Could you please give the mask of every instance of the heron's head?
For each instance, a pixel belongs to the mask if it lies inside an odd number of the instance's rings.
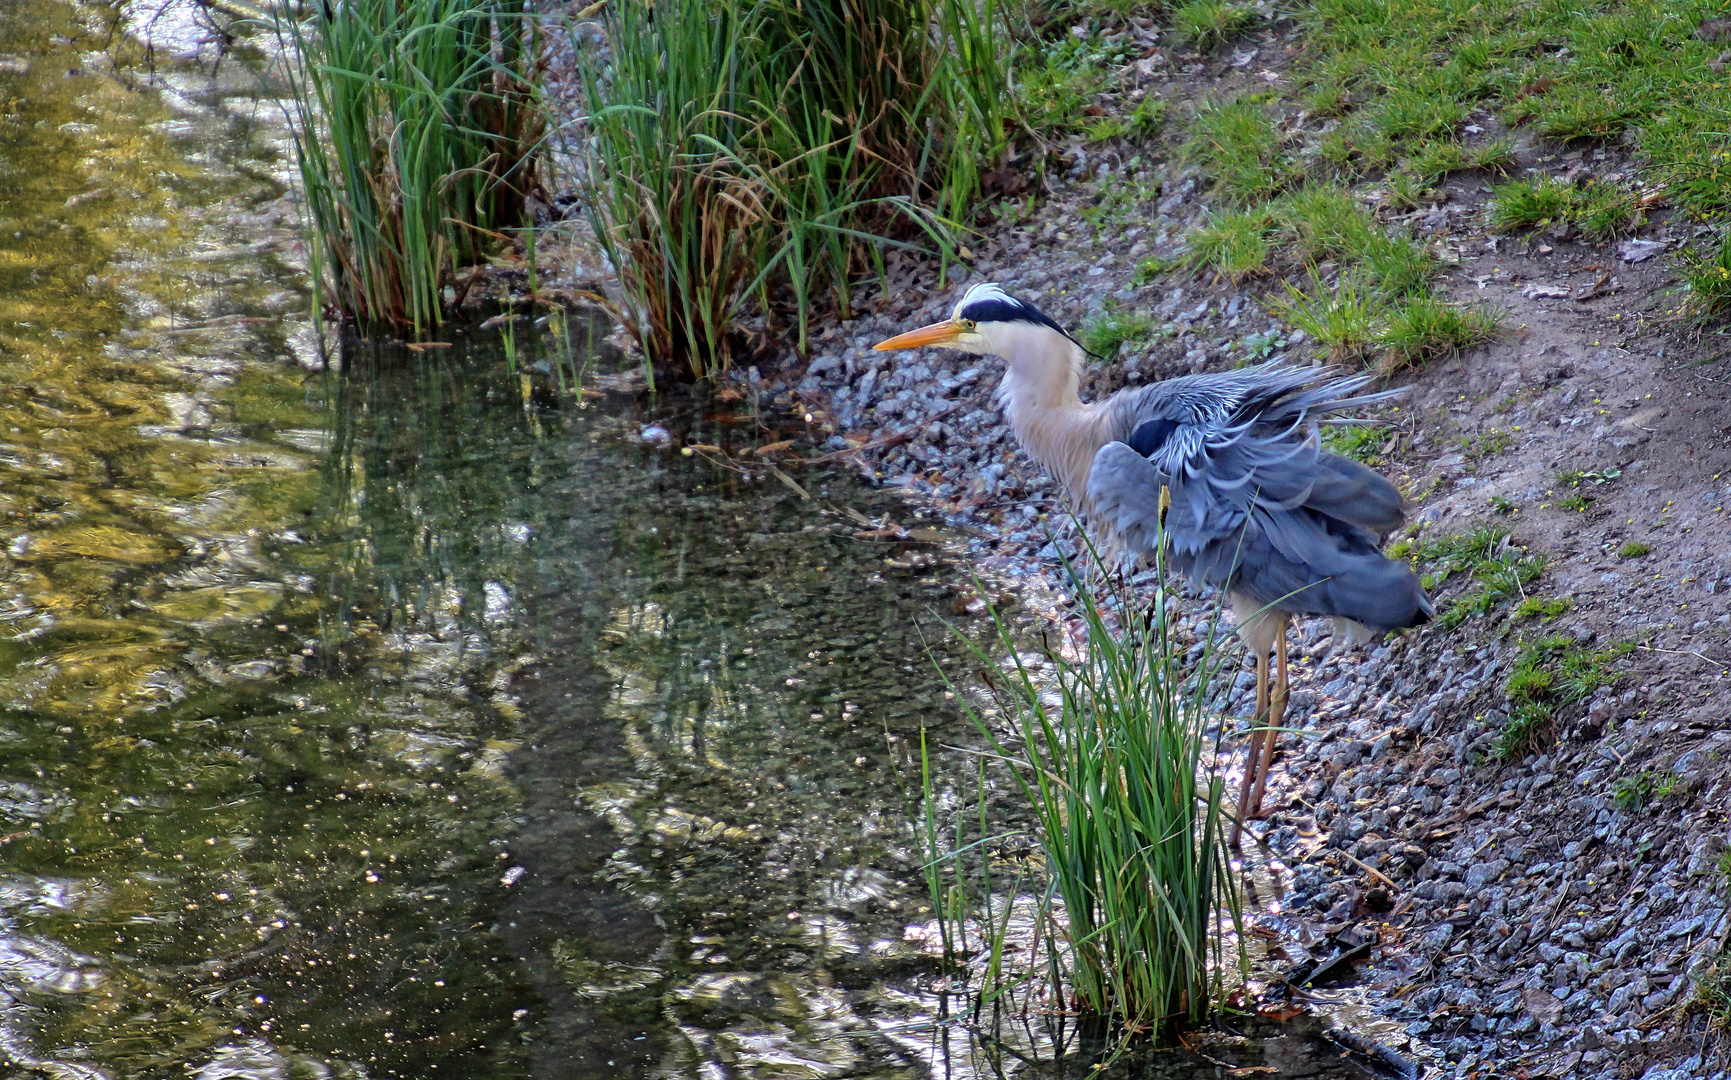
[[[1010,296],[995,283],[973,285],[954,307],[950,318],[880,342],[873,347],[878,350],[896,350],[941,344],[973,353],[996,355],[1014,363],[1046,361],[1069,366],[1079,346],[1056,322],[1025,301]]]

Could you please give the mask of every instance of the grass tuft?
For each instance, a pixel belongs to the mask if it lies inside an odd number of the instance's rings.
[[[1213,215],[1209,221],[1188,236],[1185,260],[1193,268],[1214,273],[1236,283],[1252,277],[1268,273],[1273,223],[1269,214],[1263,211]]]
[[[1153,321],[1143,313],[1126,311],[1118,307],[1114,301],[1107,301],[1102,310],[1085,321],[1077,338],[1088,352],[1108,360],[1116,357],[1125,344],[1145,340],[1153,328]]]
[[[280,20],[276,25],[299,63],[290,67],[294,146],[310,220],[312,275],[323,298],[366,329],[421,335],[437,328],[444,316],[444,289],[456,285],[458,268],[483,260],[505,235],[525,224],[524,200],[536,185],[546,121],[539,97],[539,43],[531,7],[523,0],[432,0],[408,5],[389,0],[357,0],[311,7],[305,18]]]
[[[1305,265],[1346,255],[1360,255],[1385,238],[1365,209],[1351,193],[1340,187],[1327,185],[1309,185],[1283,197],[1271,206],[1271,211],[1287,235],[1290,252]]]
[[[1639,199],[1620,186],[1594,182],[1582,188],[1548,176],[1504,183],[1495,189],[1490,224],[1494,230],[1504,232],[1555,225],[1574,225],[1592,239],[1607,240],[1634,233],[1646,220]]]
[[[1171,12],[1170,23],[1175,32],[1204,52],[1211,52],[1248,28],[1255,20],[1255,14],[1249,8],[1223,0],[1188,0]]]
[[[1011,113],[994,3],[965,0],[768,0],[752,5],[717,5],[705,0],[669,0],[656,4],[606,4],[607,54],[583,57],[589,120],[586,210],[630,301],[627,322],[654,369],[706,376],[730,364],[737,322],[750,304],[772,316],[787,310],[804,350],[810,310],[823,303],[847,311],[855,273],[879,260],[886,244],[948,244],[947,221],[960,220],[979,191],[979,167],[1006,147]]]
[[[1578,645],[1570,635],[1557,634],[1536,639],[1524,646],[1504,686],[1504,694],[1510,706],[1510,715],[1494,746],[1492,756],[1503,761],[1517,760],[1539,749],[1551,736],[1559,708],[1585,700],[1603,686],[1614,685],[1622,676],[1609,665],[1633,651],[1633,644],[1621,643],[1597,652]]]
[[[1393,429],[1385,426],[1363,423],[1349,424],[1331,424],[1323,427],[1321,434],[1323,446],[1332,453],[1341,455],[1374,467],[1383,464],[1383,456],[1395,434]]]
[[[1702,323],[1722,318],[1731,313],[1731,231],[1725,231],[1711,246],[1707,254],[1701,254],[1693,250],[1687,251],[1674,264],[1686,292],[1684,312]]]
[[[1278,138],[1267,109],[1255,101],[1242,97],[1232,102],[1206,101],[1199,106],[1190,128],[1190,136],[1181,149],[1181,156],[1214,179],[1214,191],[1229,202],[1243,207],[1275,195],[1287,182],[1288,162],[1280,151]]]
[[[1468,307],[1456,305],[1429,295],[1411,295],[1395,304],[1376,342],[1388,352],[1383,370],[1393,372],[1439,356],[1452,355],[1490,340],[1500,331],[1501,319],[1492,309],[1482,305]]]
[[[1365,276],[1347,273],[1333,290],[1312,276],[1308,291],[1287,282],[1284,295],[1267,303],[1270,311],[1315,340],[1321,352],[1332,360],[1365,359],[1378,350],[1384,354],[1382,367],[1385,372],[1397,371],[1424,360],[1455,353],[1493,338],[1501,327],[1500,316],[1485,306],[1461,307],[1419,291],[1392,298],[1365,284]],[[1377,252],[1418,250],[1405,242],[1383,241],[1372,248]]]
[[[1543,705],[1530,703],[1515,706],[1492,746],[1491,757],[1499,761],[1513,761],[1526,757],[1540,749],[1550,740],[1554,731],[1554,713]]]
[[[1565,220],[1575,201],[1574,186],[1550,177],[1534,177],[1499,185],[1494,189],[1490,220],[1491,229],[1500,232],[1512,232],[1520,229],[1542,227]]]
[[[1062,903],[1041,909],[1037,920],[1045,947],[1039,968],[1015,978],[997,967],[1008,917],[956,911],[946,879],[960,882],[965,850],[937,851],[936,803],[928,781],[925,814],[934,903],[946,923],[992,927],[987,972],[978,990],[982,1003],[1021,979],[1046,983],[1048,999],[1115,1022],[1124,1030],[1165,1032],[1172,1024],[1196,1023],[1222,998],[1234,963],[1221,933],[1228,925],[1241,931],[1241,911],[1225,836],[1228,812],[1224,779],[1212,761],[1206,729],[1221,706],[1212,699],[1223,657],[1209,649],[1194,666],[1187,664],[1168,590],[1155,588],[1152,601],[1126,590],[1112,593],[1111,614],[1095,601],[1088,584],[1072,575],[1082,627],[1073,649],[1047,648],[1038,667],[1023,661],[1007,627],[1000,621],[998,646],[1015,660],[997,692],[999,713],[990,721],[960,693],[964,708],[1030,808],[1044,856],[1045,895]],[[1240,945],[1235,962],[1242,979],[1245,959]],[[1011,739],[999,736],[1007,719]]]
[[[1472,583],[1465,593],[1440,607],[1436,622],[1443,630],[1452,630],[1474,615],[1486,615],[1505,602],[1518,598],[1526,599],[1526,587],[1542,574],[1548,559],[1542,554],[1534,554],[1512,543],[1509,526],[1485,520],[1466,533],[1433,537],[1399,551],[1414,556],[1427,567],[1420,580],[1427,590],[1435,590],[1457,575],[1467,575]]]
[[[1367,355],[1376,339],[1376,299],[1372,290],[1355,276],[1343,277],[1337,287],[1332,290],[1312,276],[1308,292],[1286,282],[1284,296],[1268,302],[1269,310],[1310,337],[1331,360],[1354,360]]]

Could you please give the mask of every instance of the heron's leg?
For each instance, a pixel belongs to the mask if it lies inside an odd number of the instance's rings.
[[[1288,698],[1288,664],[1286,628],[1283,624],[1276,640],[1276,672],[1259,764],[1256,773],[1256,783],[1251,796],[1248,817],[1261,818],[1261,804],[1275,744],[1284,721]]]
[[[1248,812],[1259,756],[1261,728],[1265,724],[1269,707],[1269,661],[1266,653],[1260,653],[1255,657],[1257,681],[1256,704],[1251,723],[1250,740],[1246,755],[1245,769],[1237,810],[1237,817],[1233,824],[1229,843],[1233,848],[1238,847],[1242,823]]]

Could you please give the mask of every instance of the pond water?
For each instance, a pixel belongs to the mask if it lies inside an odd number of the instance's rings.
[[[453,329],[432,352],[344,342],[344,372],[318,371],[285,182],[284,140],[244,65],[200,55],[201,23],[182,8],[173,28],[193,59],[141,54],[127,36],[168,9],[10,3],[0,26],[0,1051],[11,1074],[62,1077],[801,1077],[972,1074],[979,1059],[932,1034],[934,972],[904,930],[926,902],[913,840],[922,727],[940,744],[967,738],[935,665],[966,675],[955,587],[968,576],[898,498],[823,468],[779,478],[745,450],[779,436],[759,417],[695,399],[572,398],[510,372],[498,333]],[[1235,1054],[1295,1076],[1349,1075],[1290,1035]],[[590,343],[595,324],[523,321],[522,340]],[[637,437],[649,421],[719,451],[680,455]],[[1216,1075],[1200,1059],[1162,1058],[1165,1075]],[[965,779],[968,761],[946,751],[939,770]]]

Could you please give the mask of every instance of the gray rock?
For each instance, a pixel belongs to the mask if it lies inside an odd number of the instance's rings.
[[[1621,260],[1628,263],[1640,263],[1665,251],[1669,245],[1661,241],[1632,239],[1621,242],[1618,246],[1618,255]]]
[[[1472,864],[1466,871],[1464,881],[1467,889],[1479,889],[1497,880],[1504,872],[1509,864],[1507,859],[1493,859]]]

